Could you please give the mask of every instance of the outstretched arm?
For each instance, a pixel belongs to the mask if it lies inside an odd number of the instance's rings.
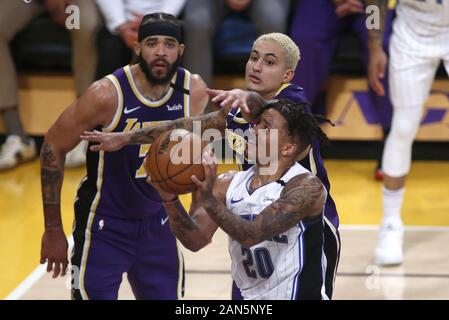
[[[201,134],[208,129],[215,129],[219,131],[224,138],[226,126],[226,117],[231,108],[241,108],[243,116],[248,122],[252,122],[256,120],[266,102],[261,96],[255,93],[237,89],[227,91],[206,89],[210,96],[213,97],[212,102],[220,103],[220,110],[203,115],[197,115],[192,117],[182,118],[172,121],[165,122],[158,125],[128,132],[118,133],[104,133],[96,131],[90,132],[85,132],[81,135],[81,139],[98,144],[90,146],[91,151],[116,151],[129,144],[151,144],[165,131],[181,128],[191,131],[193,131],[195,121],[201,123]]]
[[[193,131],[193,125],[196,120],[201,124],[201,133],[208,129],[213,128],[218,130],[224,134],[226,126],[226,116],[229,109],[223,109],[197,117],[180,118],[172,121],[168,121],[157,125],[127,132],[113,133],[105,133],[97,131],[90,132],[88,131],[84,132],[80,137],[81,139],[98,144],[90,146],[91,151],[100,151],[102,150],[110,152],[119,150],[125,146],[131,144],[151,144],[163,133],[170,130],[181,128],[191,131]]]
[[[254,221],[246,221],[228,209],[225,204],[216,197],[211,187],[214,183],[216,166],[205,156],[205,164],[206,178],[202,183],[197,179],[194,180],[202,194],[201,204],[209,215],[215,222],[220,227],[231,237],[243,245],[249,247],[271,238],[284,232],[291,228],[301,220],[315,217],[322,213],[323,207],[326,197],[326,191],[320,180],[316,177],[309,173],[299,175],[293,178],[287,183],[282,192],[280,198],[260,212]]]

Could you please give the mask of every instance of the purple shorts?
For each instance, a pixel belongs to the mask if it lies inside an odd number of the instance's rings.
[[[91,299],[110,300],[117,299],[123,273],[127,273],[128,279],[136,299],[176,300],[182,298],[184,283],[184,268],[182,254],[173,235],[170,230],[166,213],[164,207],[158,213],[147,219],[120,219],[102,215],[97,213],[89,218],[89,212],[78,199],[75,204],[75,226],[73,234],[75,243],[72,255],[72,299]]]

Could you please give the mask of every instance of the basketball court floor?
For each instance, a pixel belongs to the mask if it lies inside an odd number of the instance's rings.
[[[413,165],[404,200],[403,217],[406,225],[405,244],[405,262],[401,267],[379,268],[372,264],[372,255],[377,239],[377,226],[380,221],[381,205],[381,184],[373,180],[374,161],[326,160],[332,187],[331,193],[335,200],[340,215],[342,244],[341,259],[336,281],[334,299],[449,299],[449,162],[415,161]],[[43,224],[38,161],[33,161],[9,172],[0,173],[0,270],[0,299],[70,299],[70,293],[66,284],[71,282],[68,277],[53,280],[45,271],[45,266],[39,266],[40,243],[43,230]],[[185,299],[229,299],[231,287],[230,261],[227,249],[227,236],[219,230],[211,244],[196,254],[183,249],[186,266],[186,290]],[[85,168],[66,170],[62,196],[63,221],[66,234],[70,233],[73,216],[73,202],[76,190],[85,170]],[[134,299],[124,276],[119,299]],[[182,196],[185,207],[189,205],[189,196]],[[221,166],[220,171],[229,170],[229,166]]]

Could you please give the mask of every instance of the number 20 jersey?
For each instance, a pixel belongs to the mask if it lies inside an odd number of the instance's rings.
[[[285,300],[308,299],[323,299],[322,294],[324,287],[323,280],[325,269],[325,262],[323,256],[323,215],[319,216],[311,221],[301,221],[296,225],[282,234],[248,248],[243,246],[238,242],[230,237],[228,246],[232,262],[232,277],[245,300]],[[248,189],[251,180],[254,176],[256,165],[249,169],[236,174],[230,184],[226,196],[226,202],[227,208],[245,220],[253,221],[260,212],[280,197],[283,187],[283,183],[273,182],[261,187],[250,193]],[[294,164],[281,179],[285,184],[295,176],[310,172],[298,163]]]

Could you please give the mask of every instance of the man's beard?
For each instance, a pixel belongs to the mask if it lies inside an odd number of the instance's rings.
[[[147,80],[153,85],[160,85],[167,84],[171,79],[176,72],[179,65],[181,61],[181,56],[178,56],[177,60],[171,65],[164,59],[158,59],[148,64],[143,58],[141,53],[138,57],[138,62],[141,69],[145,75]],[[164,62],[168,67],[168,73],[164,76],[158,76],[153,74],[152,71],[154,65],[160,62]]]

